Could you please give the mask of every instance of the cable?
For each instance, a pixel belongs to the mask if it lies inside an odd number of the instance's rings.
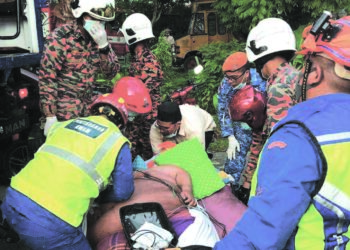
[[[141,173],[142,173],[146,179],[150,179],[151,180],[156,181],[163,184],[169,188],[172,192],[176,194],[176,195],[182,203],[186,206],[186,203],[179,192],[173,186],[161,179],[157,177],[155,177],[149,174],[139,170],[134,170]]]
[[[174,189],[175,188],[163,180],[157,177],[155,177],[149,174],[139,170],[135,170],[143,174],[145,178],[159,182],[167,186],[172,192],[176,194],[181,202],[187,207],[189,207],[185,202],[184,200],[178,191]],[[222,229],[223,233],[223,238],[227,233],[225,224],[222,223],[217,220],[209,213],[206,210],[202,209],[201,209],[209,218],[212,222],[220,228]],[[192,207],[195,208],[197,207]]]

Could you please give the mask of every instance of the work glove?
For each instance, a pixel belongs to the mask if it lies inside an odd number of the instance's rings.
[[[238,141],[236,140],[235,136],[231,135],[228,138],[229,143],[228,148],[226,152],[227,154],[227,158],[230,160],[232,160],[236,158],[236,151],[239,152],[240,152],[240,145]]]
[[[53,124],[57,122],[57,120],[56,116],[51,116],[53,117],[46,117],[46,121],[44,129],[44,134],[46,137],[48,133],[49,131],[49,130]]]
[[[91,20],[85,20],[84,29],[90,34],[93,39],[97,44],[99,48],[100,49],[104,48],[107,46],[108,46],[107,34],[105,28],[105,23],[101,21]]]

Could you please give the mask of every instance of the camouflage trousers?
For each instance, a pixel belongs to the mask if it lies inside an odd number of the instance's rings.
[[[151,117],[139,116],[132,122],[128,122],[125,129],[125,134],[126,138],[132,143],[131,150],[133,160],[137,155],[141,156],[145,161],[153,157],[153,153],[150,141],[150,129],[152,125],[156,119]]]

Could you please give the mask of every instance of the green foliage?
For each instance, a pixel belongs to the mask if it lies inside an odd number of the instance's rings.
[[[185,0],[154,0],[156,1],[140,0],[135,1],[131,0],[114,0],[118,10],[124,10],[122,11],[125,15],[126,13],[125,17],[133,13],[142,13],[148,16],[152,23],[155,24],[163,14],[169,13],[175,8],[179,6],[185,6],[183,5],[189,1]]]
[[[166,72],[170,70],[172,66],[172,59],[171,48],[170,44],[166,41],[164,34],[164,32],[163,30],[158,38],[158,42],[152,47],[152,51],[156,57],[159,63],[161,64],[162,70]]]
[[[311,0],[307,1],[303,0],[278,0],[274,1],[260,0],[217,0],[213,6],[217,10],[222,21],[233,33],[238,39],[244,40],[250,29],[256,25],[262,19],[270,17],[277,17],[281,18],[290,24],[293,30],[304,24],[311,23],[322,14],[325,9],[335,14],[341,9],[345,8],[345,10],[349,12],[350,0]]]
[[[294,31],[295,36],[296,40],[297,51],[298,50],[300,50],[300,47],[303,41],[302,34],[303,31],[306,26],[307,25],[301,25],[299,28]],[[303,67],[304,59],[302,55],[298,55],[293,59],[292,64],[295,68],[300,69]]]
[[[212,99],[215,94],[220,83],[223,77],[222,70],[221,72],[222,65],[226,58],[231,54],[237,51],[244,51],[245,44],[234,41],[228,43],[219,42],[210,44],[202,48],[201,52],[203,56],[204,70],[200,74],[195,77],[195,81],[197,84],[201,84],[202,87],[197,89],[196,96],[199,106],[204,109],[213,114],[217,112],[214,109]]]
[[[214,120],[217,125],[215,129],[214,130],[214,138],[213,142],[209,145],[209,151],[216,152],[222,152],[226,151],[228,146],[228,142],[227,138],[225,138],[221,137],[221,132],[217,115],[212,115]]]
[[[164,80],[163,84],[161,87],[161,93],[163,101],[169,93],[185,85],[187,81],[191,77],[186,73],[182,72],[178,72],[177,70],[172,67],[172,59],[171,48],[164,38],[164,34],[162,31],[157,42],[152,48],[152,51],[156,57],[161,66],[163,72]]]

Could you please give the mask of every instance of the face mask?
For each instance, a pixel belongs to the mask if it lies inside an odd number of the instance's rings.
[[[105,23],[104,21],[92,20],[85,20],[84,18],[85,23],[84,24],[84,29],[88,32],[90,33],[93,28],[98,29],[98,30],[101,29],[105,29]]]
[[[169,139],[175,137],[177,135],[177,131],[176,131],[171,134],[164,136],[165,138]]]
[[[234,87],[235,90],[239,90],[246,86],[246,82],[243,81],[246,80],[246,76],[243,77],[245,78],[243,78],[241,83]]]
[[[235,87],[233,88],[237,90],[241,89],[246,86],[246,82],[241,82],[240,84]]]

